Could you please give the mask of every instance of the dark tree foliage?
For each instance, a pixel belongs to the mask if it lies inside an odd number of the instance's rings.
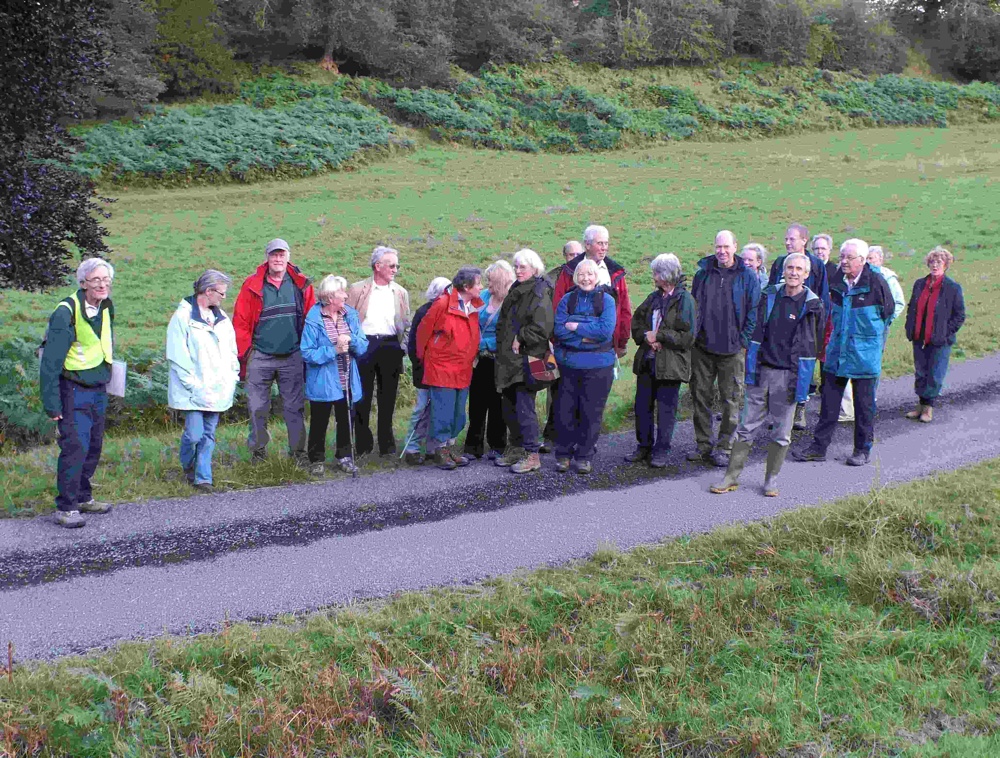
[[[4,97],[0,102],[0,286],[39,290],[64,282],[72,246],[86,254],[108,252],[102,237],[107,233],[96,220],[100,211],[92,182],[63,167],[73,144],[62,123],[78,116],[78,98],[101,74],[103,56],[98,7],[79,0],[5,0],[0,9],[0,38],[4,54],[0,59],[0,79],[4,84]]]

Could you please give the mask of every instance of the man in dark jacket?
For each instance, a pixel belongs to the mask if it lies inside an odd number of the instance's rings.
[[[699,261],[691,292],[697,305],[697,312],[690,387],[694,408],[694,425],[697,448],[687,456],[690,461],[703,461],[721,467],[726,467],[737,425],[740,401],[744,379],[744,351],[748,345],[756,322],[756,310],[760,294],[759,282],[755,273],[736,255],[737,241],[732,231],[724,230],[715,235],[715,256],[708,256]],[[716,382],[724,407],[717,443],[712,447],[712,402]]]
[[[719,494],[737,490],[739,478],[750,452],[754,433],[768,418],[772,419],[772,438],[768,450],[763,494],[772,498],[779,494],[775,481],[784,461],[790,442],[796,403],[807,396],[824,330],[825,314],[820,298],[803,285],[809,274],[810,260],[806,255],[793,253],[785,257],[784,283],[780,285],[769,285],[762,294],[753,336],[746,355],[746,401],[725,478],[709,491]]]
[[[786,256],[780,256],[773,263],[769,279],[770,285],[783,283],[784,260],[788,254],[796,253],[807,255],[810,261],[810,274],[804,285],[820,298],[826,312],[830,311],[829,283],[828,276],[829,268],[822,259],[807,251],[807,244],[809,240],[809,231],[803,224],[794,223],[787,228],[785,235]],[[793,428],[801,430],[807,428],[805,400],[797,405]],[[816,388],[813,384],[810,388],[810,393],[815,392]]]
[[[837,424],[842,399],[848,380],[853,382],[855,419],[854,451],[847,461],[848,466],[861,466],[869,463],[873,437],[873,428],[875,412],[875,387],[881,372],[883,349],[886,332],[894,316],[895,303],[887,281],[867,265],[868,243],[859,239],[849,239],[839,248],[842,276],[834,282],[831,290],[832,334],[826,349],[820,415],[811,445],[806,450],[793,452],[793,458],[802,461],[826,461],[826,452]]]

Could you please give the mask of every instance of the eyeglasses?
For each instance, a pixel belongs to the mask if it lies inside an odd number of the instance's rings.
[[[387,267],[393,270],[399,270],[402,266],[398,263],[394,263],[396,264],[383,264]]]
[[[206,291],[217,294],[221,298],[227,298],[227,293],[214,288],[210,288]]]
[[[842,262],[847,262],[855,260],[861,257],[857,255],[849,256],[845,256],[841,255],[838,259]]]
[[[109,277],[95,277],[86,279],[85,280],[86,283],[96,286],[102,285],[107,286],[112,283],[112,279]]]

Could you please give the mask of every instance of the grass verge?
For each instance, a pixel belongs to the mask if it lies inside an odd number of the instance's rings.
[[[996,755],[1000,725],[1000,647],[995,636],[1000,607],[996,503],[1000,494],[1000,460],[992,462],[745,526],[726,528],[624,553],[605,545],[586,562],[459,589],[444,589],[264,626],[226,624],[220,634],[124,645],[101,656],[15,667],[0,680],[0,755],[172,755],[599,756],[783,756]]]

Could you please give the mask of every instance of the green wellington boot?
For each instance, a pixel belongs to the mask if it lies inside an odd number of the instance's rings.
[[[765,479],[763,491],[764,496],[771,497],[777,497],[779,493],[775,480],[782,466],[788,451],[788,446],[779,445],[777,442],[771,442],[768,447],[767,454]]]
[[[752,446],[751,442],[736,441],[733,445],[725,477],[720,483],[710,487],[710,493],[721,494],[737,490],[738,486],[738,480],[746,463]]]

